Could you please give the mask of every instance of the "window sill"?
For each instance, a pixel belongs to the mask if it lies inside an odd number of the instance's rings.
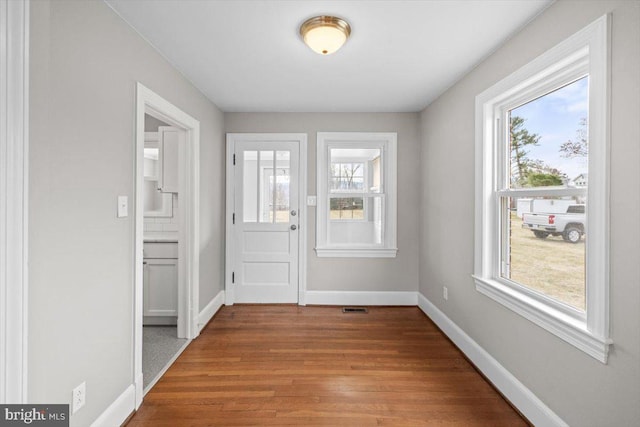
[[[318,257],[352,258],[395,258],[397,254],[397,248],[328,248],[315,248]]]
[[[473,276],[476,284],[476,290],[508,308],[567,342],[606,365],[610,345],[612,345],[612,341],[608,338],[596,336],[588,330],[585,322],[571,317],[552,307],[519,292],[497,281]]]

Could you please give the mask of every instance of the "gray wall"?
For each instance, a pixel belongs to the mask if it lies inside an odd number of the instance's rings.
[[[422,218],[420,272],[420,291],[568,423],[573,426],[631,426],[640,423],[640,285],[640,223],[637,216],[640,211],[640,167],[640,124],[640,1],[600,1],[586,2],[558,1],[426,109],[422,112]],[[545,51],[607,12],[612,12],[611,205],[611,331],[614,344],[607,366],[601,363],[500,305],[475,291],[471,275],[473,268],[474,198],[474,106],[475,96]],[[442,285],[449,287],[449,299],[445,302],[442,298]]]
[[[308,137],[308,195],[316,195],[316,133],[320,131],[361,131],[398,132],[398,258],[385,259],[331,258],[318,258],[315,253],[315,207],[309,207],[306,231],[308,240],[308,267],[307,290],[365,291],[416,291],[418,287],[418,242],[416,238],[418,225],[420,175],[419,152],[420,148],[419,117],[416,113],[371,114],[347,113],[225,113],[225,132],[287,132],[306,133]]]
[[[71,389],[86,380],[87,404],[71,420],[72,426],[88,426],[133,380],[132,352],[133,298],[135,87],[138,80],[201,122],[201,243],[200,300],[203,307],[217,294],[223,283],[224,154],[222,113],[101,1],[57,1],[31,1],[31,63],[29,257],[29,319],[28,402],[70,403]],[[130,217],[116,219],[116,200],[118,195],[128,195],[130,204]]]

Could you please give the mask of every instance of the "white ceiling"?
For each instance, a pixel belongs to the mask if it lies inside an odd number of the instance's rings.
[[[414,1],[339,1],[183,0],[106,0],[108,4],[154,46],[214,103],[226,112],[417,112],[425,107],[550,4],[552,0]],[[304,45],[298,33],[299,25],[311,16],[329,14],[345,18],[352,26],[352,35],[343,48],[333,55],[320,56]]]

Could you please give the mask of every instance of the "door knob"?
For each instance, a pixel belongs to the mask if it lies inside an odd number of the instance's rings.
[[[291,210],[290,214],[292,215],[290,216],[295,216],[297,215],[297,211],[295,210]]]
[[[294,224],[295,225],[291,225],[290,228],[290,229],[295,231],[297,228],[298,227]]]

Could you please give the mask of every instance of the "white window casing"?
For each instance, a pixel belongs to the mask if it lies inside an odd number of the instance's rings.
[[[609,336],[609,79],[609,45],[610,17],[605,15],[502,80],[476,97],[476,159],[475,248],[474,279],[477,290],[585,352],[605,364],[612,341]],[[586,244],[586,308],[584,312],[572,309],[545,296],[501,278],[500,204],[503,197],[534,197],[538,195],[578,196],[587,194],[587,227],[589,234]],[[510,109],[550,92],[585,75],[589,76],[588,96],[589,174],[589,188],[540,188],[506,189],[500,179],[504,174],[506,148],[504,118]]]
[[[317,189],[316,252],[319,257],[362,257],[383,258],[396,257],[397,251],[397,134],[390,132],[319,132],[317,136]],[[381,206],[381,240],[376,243],[332,242],[330,235],[331,222],[330,213],[330,199],[338,197],[363,198],[363,210],[366,216],[370,216],[372,198],[378,199]],[[364,176],[364,189],[356,191],[330,191],[329,187],[331,154],[330,149],[379,149],[382,163],[381,178],[381,186],[373,191],[368,176],[370,172],[365,165]],[[344,227],[358,227],[363,220],[344,220],[339,220]],[[349,163],[365,161],[351,156]],[[340,163],[348,159],[333,159]]]

